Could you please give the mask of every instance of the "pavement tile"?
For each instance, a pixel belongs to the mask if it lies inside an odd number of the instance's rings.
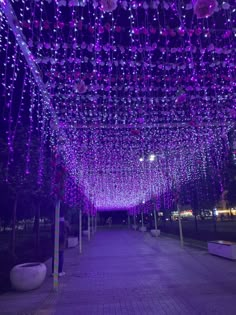
[[[147,233],[142,233],[125,229],[105,229],[97,232],[90,242],[86,242],[81,256],[78,252],[78,248],[70,249],[65,252],[65,266],[66,276],[60,279],[60,288],[57,294],[52,291],[52,280],[48,277],[44,285],[38,290],[22,294],[10,292],[0,297],[0,315],[22,314],[43,315],[114,315],[174,315],[211,314],[234,315],[236,304],[236,262],[209,255],[206,251],[187,247],[182,249],[178,241],[167,237],[153,238]]]

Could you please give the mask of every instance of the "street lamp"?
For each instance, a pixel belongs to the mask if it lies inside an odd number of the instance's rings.
[[[148,159],[151,163],[152,162],[155,160],[156,156],[154,154],[150,154]]]

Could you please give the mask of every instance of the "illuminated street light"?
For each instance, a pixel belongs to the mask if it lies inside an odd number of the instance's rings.
[[[150,154],[149,158],[148,158],[150,162],[153,162],[155,160],[156,156],[154,154]]]

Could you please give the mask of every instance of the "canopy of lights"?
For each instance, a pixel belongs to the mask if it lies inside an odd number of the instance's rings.
[[[146,0],[0,0],[0,31],[1,77],[3,100],[3,120],[6,125],[9,152],[14,156],[14,139],[17,128],[27,120],[28,140],[26,147],[26,173],[30,171],[31,158],[27,152],[32,134],[36,130],[40,133],[42,141],[38,159],[42,156],[43,146],[48,144],[66,171],[65,197],[72,203],[76,203],[76,191],[80,189],[96,210],[107,209],[131,209],[153,198],[164,198],[165,206],[170,208],[177,193],[189,183],[202,183],[210,176],[223,193],[224,180],[222,172],[229,148],[228,134],[234,124],[236,116],[236,65],[236,0]],[[8,166],[18,161],[9,159]]]

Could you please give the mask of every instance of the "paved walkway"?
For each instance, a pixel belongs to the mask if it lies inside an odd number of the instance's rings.
[[[66,275],[61,281],[59,294],[51,293],[51,278],[47,279],[45,285],[38,290],[28,293],[9,293],[0,297],[0,314],[11,314],[16,309],[18,314],[33,314],[42,315],[47,314],[68,315],[72,314],[91,315],[129,315],[164,314],[168,315],[185,314],[217,314],[232,315],[236,314],[236,262],[209,255],[206,251],[187,247],[181,250],[178,241],[165,237],[154,239],[149,234],[121,229],[99,230],[95,237],[86,245],[82,255],[78,255],[78,248],[66,251],[65,267]]]

